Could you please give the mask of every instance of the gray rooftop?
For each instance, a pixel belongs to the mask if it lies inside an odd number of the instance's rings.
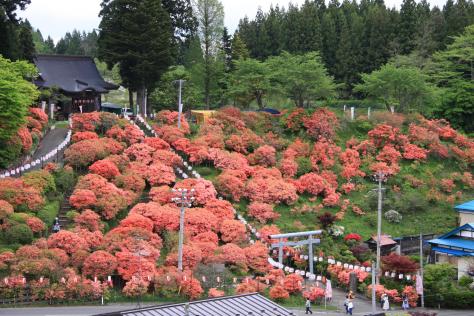
[[[95,316],[185,316],[185,305],[189,303],[189,316],[250,316],[248,315],[258,316],[262,315],[269,316],[283,316],[294,315],[293,313],[275,303],[261,295],[257,293],[247,294],[202,300],[187,303],[171,304],[156,306],[133,310],[104,314],[99,314]]]
[[[34,62],[40,73],[39,79],[35,81],[37,86],[46,88],[57,87],[66,92],[75,93],[86,91],[92,91],[100,93],[106,93],[110,90],[116,89],[119,87],[107,82],[103,79],[98,70],[94,61],[91,57],[85,56],[53,55],[43,55],[39,54],[34,57]]]

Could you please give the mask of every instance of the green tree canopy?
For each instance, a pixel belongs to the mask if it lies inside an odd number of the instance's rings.
[[[29,107],[39,95],[39,93],[35,85],[31,83],[31,80],[37,73],[35,66],[24,61],[19,61],[13,62],[0,56],[0,149],[5,145],[17,131],[20,126],[25,123],[25,118],[28,112]]]
[[[293,55],[287,52],[283,52],[280,56],[269,58],[267,62],[270,68],[270,76],[272,80],[283,94],[294,101],[298,107],[310,106],[312,101],[330,98],[335,96],[336,85],[333,81],[333,78],[328,75],[327,71],[322,62],[321,58],[317,52],[312,52],[301,55]]]
[[[179,65],[181,66],[173,66],[163,75],[157,89],[150,95],[152,107],[157,111],[165,109],[177,109],[178,99],[178,87],[177,80],[186,80],[182,88],[182,102],[185,107],[195,106],[202,98],[202,92],[197,88],[195,83],[193,82],[191,74],[184,68],[186,67]]]
[[[241,59],[234,61],[235,70],[229,74],[228,83],[228,95],[237,102],[247,106],[249,105],[251,101],[256,100],[259,108],[264,108],[263,99],[271,88],[268,65],[255,59],[246,58],[248,59]]]
[[[424,114],[429,114],[438,101],[439,92],[437,88],[428,82],[428,76],[422,73],[420,69],[413,67],[396,67],[393,63],[389,63],[371,73],[362,75],[362,83],[355,86],[355,91],[363,93],[368,97],[376,101],[384,104],[388,110],[393,110],[399,112],[408,112],[417,110]]]
[[[435,115],[450,120],[456,126],[462,128],[467,132],[474,132],[474,25],[468,26],[463,34],[454,38],[454,42],[444,51],[436,53],[433,58],[435,63],[435,70],[432,74],[440,87],[445,88],[441,106],[435,111]]]

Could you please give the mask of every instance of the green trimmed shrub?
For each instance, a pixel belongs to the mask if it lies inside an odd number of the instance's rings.
[[[299,177],[303,175],[312,171],[312,165],[310,159],[306,157],[300,157],[296,159],[296,161],[298,165],[297,176]]]
[[[6,241],[11,244],[19,243],[22,244],[29,244],[32,242],[33,238],[33,233],[29,227],[25,224],[19,224],[13,226],[6,230],[4,234],[5,238]]]
[[[469,287],[474,281],[472,277],[465,275],[461,277],[458,282],[461,287],[464,287],[469,288]]]

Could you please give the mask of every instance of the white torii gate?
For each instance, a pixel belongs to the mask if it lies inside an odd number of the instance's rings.
[[[271,244],[271,248],[278,248],[279,254],[278,252],[279,263],[282,264],[283,262],[283,246],[299,246],[308,245],[309,259],[309,263],[310,273],[313,274],[313,244],[319,244],[321,239],[314,239],[313,236],[322,234],[322,230],[316,230],[312,231],[301,232],[282,234],[270,235],[270,239],[278,239],[278,243]],[[288,238],[305,237],[308,236],[308,239],[299,241],[283,241],[283,239]]]

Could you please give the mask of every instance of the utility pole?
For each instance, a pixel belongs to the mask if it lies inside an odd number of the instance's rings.
[[[372,287],[371,291],[372,299],[372,314],[376,315],[376,291],[375,287],[376,287],[375,267],[375,263],[373,261],[372,263]]]
[[[380,266],[381,254],[381,237],[382,215],[382,181],[386,180],[386,175],[382,172],[376,172],[375,178],[378,182],[378,197],[377,220],[377,244],[376,267],[376,285],[380,284],[381,264]]]
[[[182,99],[182,87],[185,81],[185,80],[180,79],[175,81],[176,82],[179,84],[178,95],[178,127],[180,130],[181,126],[181,117],[183,108]]]
[[[191,207],[194,200],[194,194],[195,190],[193,189],[189,190],[180,188],[176,190],[174,188],[172,191],[176,196],[171,200],[179,206],[180,206],[180,228],[179,233],[178,256],[178,270],[183,272],[182,262],[183,252],[184,230],[184,225],[185,207]]]
[[[423,273],[424,275],[423,268],[423,236],[421,232],[420,233],[420,272],[421,280],[423,280]],[[423,292],[421,294],[421,307],[424,308],[424,289]]]

